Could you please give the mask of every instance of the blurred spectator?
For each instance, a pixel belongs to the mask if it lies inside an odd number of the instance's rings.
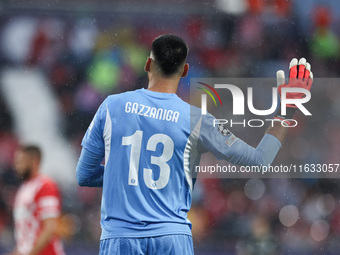
[[[239,244],[238,247],[239,248],[238,255],[255,255],[259,254],[264,255],[274,255],[279,254],[279,245],[277,241],[271,231],[270,226],[268,219],[260,216],[255,216],[251,224],[252,236],[245,242]]]
[[[330,27],[333,19],[331,10],[324,6],[317,6],[314,12],[315,34],[311,43],[311,48],[313,53],[315,57],[322,59],[333,59],[339,57],[340,47],[338,36],[334,32]]]
[[[15,198],[14,209],[15,235],[16,239],[16,246],[10,255],[33,254],[43,254],[63,255],[64,253],[62,245],[57,232],[58,219],[61,212],[61,200],[57,185],[49,178],[40,174],[40,164],[42,157],[40,148],[30,145],[19,147],[15,155],[14,163],[16,172],[23,182],[18,191]]]

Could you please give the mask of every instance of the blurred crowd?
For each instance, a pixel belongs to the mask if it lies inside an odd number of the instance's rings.
[[[304,57],[311,63],[315,76],[324,78],[337,77],[340,73],[340,27],[339,12],[325,2],[318,6],[317,1],[249,0],[246,7],[238,13],[229,13],[225,3],[230,1],[216,1],[216,12],[209,15],[133,15],[85,14],[73,15],[58,13],[51,14],[22,12],[0,15],[0,70],[23,67],[41,71],[48,79],[63,114],[62,132],[74,149],[79,153],[81,140],[93,116],[103,99],[110,94],[146,87],[147,77],[143,69],[153,38],[164,33],[176,33],[187,41],[190,49],[188,61],[190,65],[190,75],[180,82],[179,94],[185,101],[190,101],[190,78],[205,77],[273,77],[278,69],[285,68],[293,57]],[[335,179],[199,179],[194,192],[192,209],[188,215],[193,224],[196,254],[235,254],[239,255],[268,254],[337,254],[340,249],[340,206],[339,181]],[[299,126],[290,132],[287,142],[280,152],[275,162],[300,164],[307,163],[339,163],[340,147],[340,105],[336,97],[340,94],[340,87],[326,86],[323,90],[318,83],[312,95],[314,103],[309,106],[314,118],[309,119],[299,115]],[[13,154],[20,143],[10,111],[4,100],[4,95],[0,93],[0,251],[13,247],[13,232],[12,209],[15,192],[20,183],[12,169]],[[65,241],[69,254],[95,254],[99,244],[100,226],[99,226],[101,189],[78,188],[76,194],[63,193],[64,212],[73,216],[77,227],[74,236]],[[261,129],[253,133],[233,130],[235,134],[255,146],[265,130]],[[301,12],[302,3],[313,3]]]

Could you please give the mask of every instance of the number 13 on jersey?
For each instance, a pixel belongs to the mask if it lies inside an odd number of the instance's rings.
[[[151,156],[151,164],[159,166],[160,172],[158,180],[154,180],[152,177],[152,169],[146,168],[143,169],[143,178],[146,186],[151,189],[161,189],[165,187],[169,181],[170,175],[170,166],[166,163],[173,157],[174,147],[174,143],[172,139],[168,136],[164,134],[159,133],[151,136],[147,142],[146,146],[146,150],[151,151],[156,151],[157,145],[162,142],[163,146],[163,152],[159,157]],[[140,160],[141,150],[144,149],[142,142],[143,140],[143,131],[137,130],[133,135],[122,138],[122,145],[125,146],[131,145],[130,157],[129,164],[129,170],[128,185],[138,186],[138,173]]]

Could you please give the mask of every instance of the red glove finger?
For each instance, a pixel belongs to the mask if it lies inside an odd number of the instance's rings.
[[[310,71],[309,77],[307,81],[307,89],[310,90],[313,82],[313,77],[314,79],[312,71]]]
[[[306,66],[307,62],[305,58],[301,58],[298,63],[298,77],[299,79],[303,79],[305,74]]]
[[[304,77],[303,76],[304,80],[308,80],[311,70],[311,66],[307,61]]]
[[[295,58],[291,60],[289,68],[290,68],[289,78],[293,78],[296,79],[297,77],[297,68],[298,60]]]

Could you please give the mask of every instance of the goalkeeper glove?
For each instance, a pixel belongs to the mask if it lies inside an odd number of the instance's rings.
[[[305,58],[301,58],[299,61],[295,58],[291,60],[289,68],[290,70],[289,75],[289,79],[288,84],[286,84],[284,71],[282,70],[277,71],[277,78],[278,92],[282,101],[281,93],[283,88],[302,88],[306,89],[310,91],[312,85],[313,79],[313,74],[311,71],[311,65],[307,62]],[[274,119],[278,119],[285,122],[288,126],[291,123],[287,120],[292,118],[298,107],[294,104],[286,104],[286,115],[281,114],[281,104]],[[303,93],[299,92],[286,92],[286,99],[301,99],[307,96]]]

